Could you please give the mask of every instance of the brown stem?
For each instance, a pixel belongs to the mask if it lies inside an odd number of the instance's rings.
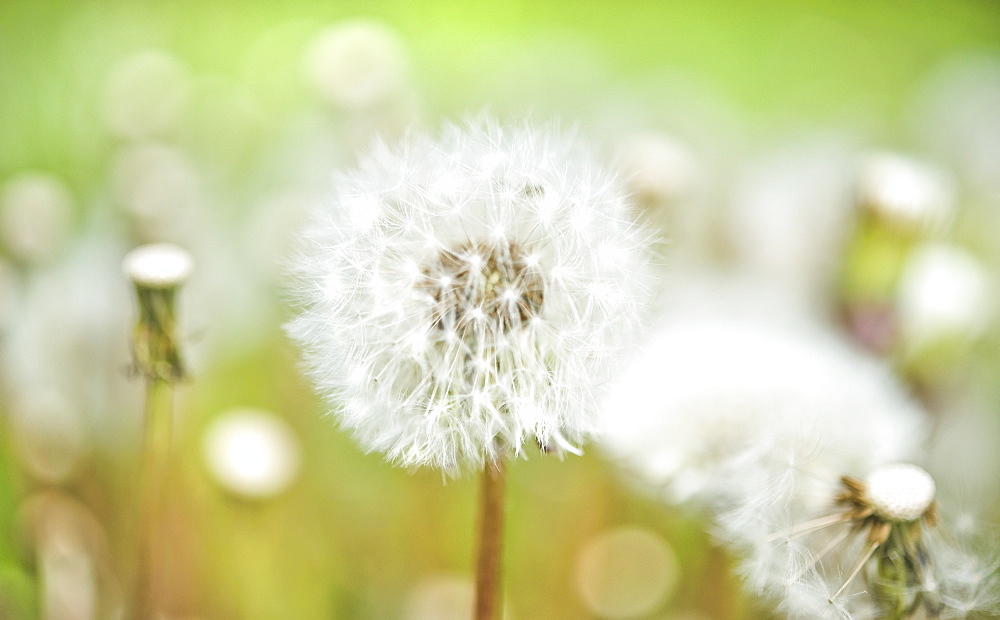
[[[475,620],[498,620],[502,613],[501,576],[504,510],[505,480],[505,461],[501,458],[494,463],[486,465],[481,477],[480,512],[475,598]]]

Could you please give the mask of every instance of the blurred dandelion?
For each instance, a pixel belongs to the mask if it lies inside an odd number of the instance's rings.
[[[304,64],[304,71],[315,91],[332,104],[353,109],[369,108],[381,104],[403,92],[408,83],[409,61],[401,39],[391,28],[378,22],[363,20],[349,20],[328,27],[315,36],[307,52]]]
[[[389,460],[406,466],[430,465],[450,474],[483,468],[483,516],[480,560],[494,565],[480,567],[479,600],[478,617],[493,617],[499,553],[504,463],[509,455],[524,455],[526,443],[546,451],[571,452],[595,429],[595,389],[605,381],[641,319],[649,290],[648,233],[633,223],[632,207],[616,178],[604,169],[579,140],[545,129],[480,120],[465,127],[448,127],[439,141],[414,137],[395,152],[381,145],[361,161],[357,170],[339,177],[332,200],[321,207],[306,232],[298,290],[305,310],[289,326],[289,333],[302,344],[314,383],[336,409],[340,420],[368,450],[384,452]]]
[[[966,342],[983,332],[992,316],[991,276],[977,259],[959,247],[942,243],[926,243],[917,248],[908,260],[901,277],[897,300],[902,344],[911,355],[947,340]]]
[[[211,474],[222,487],[242,497],[253,499],[263,499],[275,496],[285,490],[294,480],[299,470],[301,462],[300,449],[295,435],[285,422],[269,412],[254,410],[238,410],[227,413],[213,422],[205,434],[203,445],[204,455]]]
[[[620,527],[602,533],[589,542],[583,549],[577,562],[576,579],[578,592],[590,612],[604,618],[625,618],[648,617],[662,605],[676,586],[679,570],[674,552],[664,539],[653,532],[640,527]]]
[[[889,224],[909,230],[937,232],[952,222],[956,208],[954,182],[945,172],[927,163],[903,155],[892,153],[877,153],[870,155],[862,164],[858,183],[858,201],[860,206]]]
[[[29,264],[43,262],[54,257],[63,247],[69,236],[74,204],[68,188],[57,178],[43,173],[24,173],[6,181],[0,189],[0,233],[6,252],[14,259]]]
[[[162,50],[146,50],[125,58],[112,68],[107,80],[103,109],[104,120],[108,131],[117,137],[134,140],[163,136],[178,128],[189,99],[191,88],[191,79],[186,68],[176,57]]]
[[[175,305],[176,293],[188,278],[193,268],[191,256],[180,247],[165,242],[138,246],[128,253],[123,260],[123,270],[134,286],[138,302],[138,319],[133,332],[133,351],[135,370],[145,378],[146,386],[142,455],[141,488],[139,496],[139,572],[135,581],[134,612],[140,617],[155,617],[162,612],[157,590],[162,560],[155,552],[157,539],[160,533],[158,518],[165,501],[164,492],[172,449],[174,419],[171,386],[186,377],[176,333],[177,315]]]
[[[871,465],[885,459],[900,459],[909,456],[925,435],[923,413],[912,404],[884,366],[849,347],[830,332],[800,317],[796,321],[781,314],[774,303],[768,306],[772,318],[715,316],[703,308],[665,319],[610,392],[604,406],[606,422],[602,445],[645,485],[670,502],[694,500],[712,505],[726,489],[730,459],[753,446],[785,441],[804,453],[822,444],[843,463]],[[773,431],[780,429],[823,429],[785,438]],[[730,300],[745,306],[749,303],[746,296]],[[662,377],[672,377],[669,389],[662,385]],[[858,434],[858,426],[873,430],[867,434]]]
[[[894,295],[907,260],[917,244],[940,236],[950,229],[956,215],[956,199],[954,181],[944,170],[923,161],[893,153],[876,153],[867,157],[860,166],[857,183],[857,201],[859,212],[855,229],[848,241],[842,263],[840,289],[840,302],[847,328],[857,342],[876,353],[885,354],[893,349],[898,339],[898,319],[894,307]]]

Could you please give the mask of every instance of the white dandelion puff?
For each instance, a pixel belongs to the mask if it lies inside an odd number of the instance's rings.
[[[367,450],[384,452],[388,459],[405,466],[426,465],[452,471],[462,467],[479,468],[505,450],[518,454],[526,443],[536,443],[544,450],[573,449],[593,431],[596,395],[641,320],[649,291],[649,234],[633,222],[633,209],[617,178],[603,168],[579,140],[553,131],[486,120],[446,129],[439,140],[415,136],[395,150],[379,145],[353,171],[339,176],[331,199],[319,208],[307,231],[300,265],[302,314],[289,325],[289,333],[302,344],[314,382]]]
[[[773,303],[767,307],[776,321],[746,316],[724,316],[700,306],[667,316],[607,395],[604,405],[605,428],[602,445],[647,487],[656,490],[667,501],[713,503],[726,486],[731,459],[753,447],[774,443],[791,448],[788,458],[804,458],[819,445],[829,445],[828,455],[836,454],[838,463],[867,466],[889,459],[905,459],[924,437],[924,417],[881,364],[857,351],[821,327],[813,325],[792,310]],[[744,308],[756,300],[730,292],[723,298]],[[871,433],[858,434],[857,427],[869,428]]]

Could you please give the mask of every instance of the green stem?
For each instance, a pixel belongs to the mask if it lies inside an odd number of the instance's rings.
[[[157,544],[160,532],[160,518],[164,505],[166,485],[172,447],[173,423],[173,390],[170,384],[150,378],[146,382],[146,393],[143,424],[143,444],[140,476],[137,578],[135,584],[135,618],[156,618],[161,610],[163,559],[160,550],[162,546]]]

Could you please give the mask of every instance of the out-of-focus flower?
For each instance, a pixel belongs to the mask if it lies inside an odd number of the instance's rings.
[[[108,78],[104,102],[104,120],[109,131],[116,136],[131,139],[140,139],[163,136],[177,127],[190,94],[190,78],[186,69],[179,60],[166,52],[158,50],[148,50],[129,56],[113,67]]]
[[[648,233],[632,222],[632,206],[614,176],[603,168],[579,140],[548,130],[483,120],[464,127],[448,127],[440,141],[418,136],[395,151],[380,146],[362,160],[357,170],[339,177],[333,198],[316,211],[314,223],[306,231],[298,291],[306,310],[289,326],[290,334],[302,344],[314,381],[366,449],[385,452],[389,460],[405,465],[429,465],[453,472],[462,467],[479,468],[509,452],[521,454],[527,441],[547,449],[573,450],[594,429],[595,394],[636,329],[649,293]]]
[[[310,83],[317,93],[332,104],[358,110],[378,106],[402,94],[408,86],[410,70],[408,56],[398,35],[388,27],[378,22],[358,19],[341,22],[328,27],[316,35],[306,53],[304,69]]]
[[[687,144],[671,136],[653,132],[635,132],[616,142],[616,161],[625,174],[627,186],[643,209],[645,219],[661,233],[670,239],[668,249],[672,261],[686,254],[703,255],[711,244],[714,212],[705,201],[706,188],[704,164]]]
[[[898,292],[897,305],[901,335],[907,348],[916,349],[950,338],[966,340],[980,333],[991,319],[990,286],[991,278],[981,264],[972,256],[958,247],[941,243],[927,243],[915,250],[904,268]]]
[[[590,612],[602,618],[625,618],[648,617],[662,605],[676,586],[679,571],[674,552],[663,538],[648,530],[635,527],[620,527],[602,533],[589,542],[582,550],[576,568],[576,585],[581,598]]]
[[[426,579],[417,584],[408,595],[401,616],[405,620],[465,620],[473,613],[474,595],[473,584],[469,578],[456,575],[438,575]],[[510,616],[505,613],[505,618]]]
[[[189,242],[201,227],[206,198],[198,172],[189,157],[177,148],[163,144],[150,142],[131,145],[118,152],[112,164],[111,187],[113,201],[132,218],[140,239],[179,242]]]
[[[953,181],[945,172],[927,163],[894,153],[878,153],[869,156],[863,163],[859,174],[858,187],[858,200],[861,207],[868,210],[893,227],[927,233],[936,232],[951,223],[956,208]]]
[[[156,289],[166,289],[178,287],[187,280],[193,269],[193,261],[190,255],[183,249],[169,243],[156,243],[141,246],[128,253],[123,260],[123,270],[135,286]]]
[[[77,472],[89,448],[89,429],[79,407],[75,407],[51,386],[44,388],[39,386],[30,391],[18,393],[9,408],[9,421],[16,448],[27,470],[35,477],[43,482],[52,484],[66,482]]]
[[[645,203],[670,204],[686,200],[698,192],[703,181],[703,172],[699,163],[689,147],[679,141],[668,136],[654,133],[637,133],[623,139],[617,146],[617,159],[628,176],[627,183],[639,200]]]
[[[138,319],[133,332],[133,351],[136,369],[151,380],[174,382],[185,377],[185,370],[181,360],[177,339],[175,301],[177,289],[186,282],[193,268],[193,260],[187,251],[175,245],[166,243],[156,243],[140,246],[130,251],[123,260],[123,270],[134,285],[138,302]]]
[[[106,234],[87,233],[67,250],[64,260],[36,271],[26,281],[12,320],[0,344],[3,386],[10,403],[32,403],[41,394],[57,394],[60,401],[68,404],[78,418],[85,421],[86,437],[104,442],[114,442],[130,435],[123,421],[139,409],[137,388],[127,379],[129,353],[126,337],[131,313],[128,302],[129,290],[120,273],[121,250],[115,238]],[[99,427],[100,433],[90,431]]]
[[[253,499],[265,499],[279,494],[289,487],[299,472],[301,460],[299,443],[294,433],[285,422],[271,413],[259,410],[246,409],[231,411],[214,421],[205,433],[203,444],[204,455],[210,473],[220,486],[242,497]]]
[[[0,257],[0,336],[6,331],[17,314],[22,294],[14,266]]]
[[[844,137],[818,136],[777,149],[754,161],[737,182],[730,199],[725,234],[735,259],[742,269],[799,297],[821,313],[829,307],[843,249],[854,222],[854,212],[851,192],[853,151]]]
[[[50,491],[33,493],[23,501],[19,510],[19,521],[34,556],[41,587],[40,597],[41,617],[48,619],[86,620],[95,618],[118,617],[123,613],[121,582],[114,572],[108,539],[102,525],[86,507],[67,495]]]
[[[798,450],[808,452],[821,444],[841,464],[868,466],[889,459],[905,459],[924,437],[923,416],[881,364],[857,352],[830,333],[801,319],[798,323],[747,317],[721,317],[707,313],[668,318],[649,340],[611,392],[604,406],[605,426],[604,445],[646,484],[661,491],[669,502],[693,499],[712,502],[723,492],[729,472],[729,460],[752,446],[782,441],[793,429],[815,429],[786,439]]]
[[[977,198],[984,198],[988,209],[1000,205],[1000,187],[995,180],[1000,177],[1000,57],[991,53],[972,52],[967,54],[954,55],[936,68],[918,91],[916,112],[912,117],[915,132],[924,138],[932,152],[944,154],[953,165],[956,172],[968,183],[968,187]],[[989,217],[985,211],[977,214],[983,218]]]
[[[74,202],[66,186],[55,177],[40,173],[25,173],[7,180],[0,189],[0,234],[6,250],[14,259],[30,263],[45,261],[61,250],[68,236]]]

